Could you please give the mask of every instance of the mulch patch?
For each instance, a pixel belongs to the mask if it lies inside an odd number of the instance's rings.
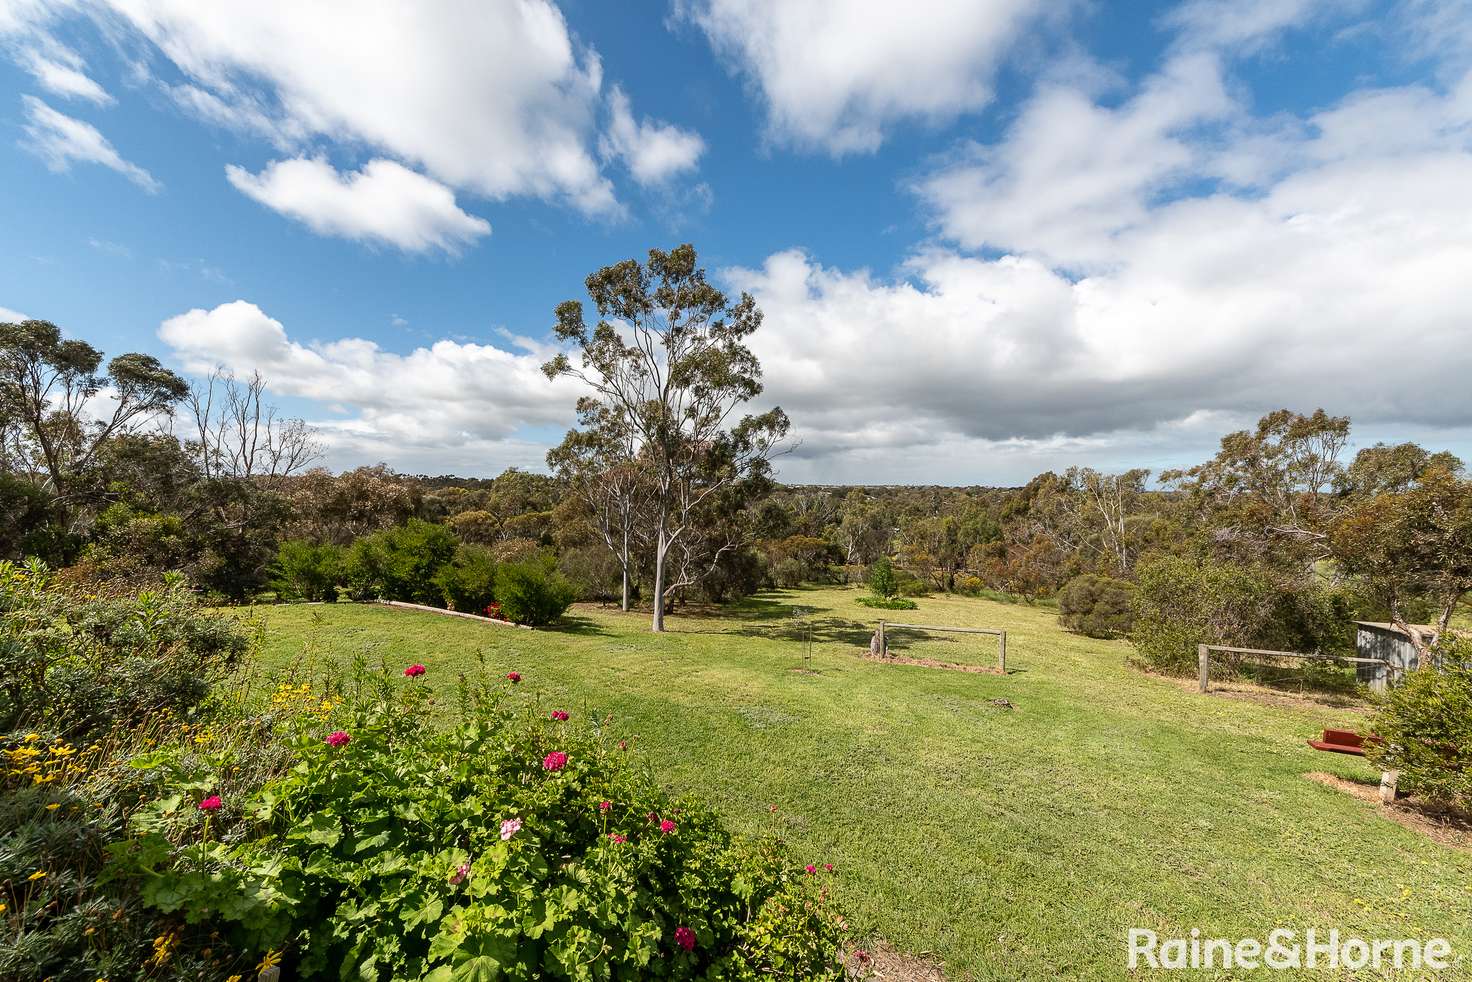
[[[881,940],[861,954],[858,950],[851,952],[846,962],[850,978],[872,980],[876,982],[945,982],[945,976],[940,966],[929,957],[908,955],[897,951]]]

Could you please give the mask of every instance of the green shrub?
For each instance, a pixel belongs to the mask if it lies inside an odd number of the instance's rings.
[[[350,548],[347,561],[346,579],[354,598],[359,600],[388,599],[437,606],[443,602],[443,596],[435,581],[436,573],[454,558],[457,542],[452,532],[444,526],[412,518],[404,525],[360,538]]]
[[[907,597],[926,597],[931,594],[932,588],[929,582],[905,570],[896,571],[896,585],[899,595]]]
[[[1369,728],[1385,742],[1369,744],[1368,755],[1381,769],[1400,771],[1400,787],[1431,802],[1472,812],[1472,639],[1449,639],[1436,650],[1442,667],[1423,669],[1409,673],[1392,690]]]
[[[969,574],[963,574],[956,577],[953,589],[957,593],[969,596],[980,596],[985,589],[985,583],[980,577]]]
[[[146,909],[135,883],[103,876],[105,858],[127,840],[126,815],[147,796],[127,756],[162,738],[192,747],[212,746],[214,733],[201,722],[208,714],[209,685],[246,650],[247,641],[232,621],[203,614],[177,578],[163,589],[130,598],[98,598],[57,589],[43,567],[0,564],[0,652],[4,725],[21,727],[0,740],[0,900],[7,908],[0,920],[0,979],[221,979],[248,971],[249,965],[205,929]],[[250,740],[251,753],[258,753],[262,741]]]
[[[343,580],[346,553],[341,547],[328,543],[315,544],[304,540],[289,540],[281,544],[273,571],[271,584],[281,599],[332,602],[338,599],[337,585]]]
[[[1130,582],[1095,574],[1084,574],[1068,581],[1058,596],[1059,621],[1065,628],[1094,638],[1113,638],[1128,634],[1132,623],[1132,602],[1136,587]]]
[[[1330,654],[1351,654],[1352,638],[1347,626],[1355,615],[1357,599],[1346,591],[1332,589],[1320,583],[1281,579],[1281,575],[1263,567],[1174,556],[1148,558],[1137,565],[1137,588],[1132,603],[1133,623],[1129,635],[1146,667],[1167,673],[1188,674],[1196,670],[1196,645],[1207,644]]]
[[[506,617],[517,623],[531,625],[545,625],[559,620],[578,595],[576,586],[558,571],[555,560],[551,555],[543,554],[520,561],[501,565],[496,572],[496,596]]]
[[[866,607],[878,609],[901,610],[913,610],[918,609],[918,605],[913,600],[902,597],[875,597],[877,596],[859,596],[855,602]]]
[[[891,560],[888,556],[881,556],[870,567],[867,580],[869,588],[873,596],[879,598],[891,598],[897,596],[899,592],[899,588]]]
[[[7,473],[0,473],[0,515],[6,516],[4,522],[0,522],[0,559],[40,558],[50,563],[62,563],[75,553],[77,546],[76,536],[68,532],[61,511],[52,495],[29,481]]]
[[[0,732],[28,727],[71,739],[85,739],[137,723],[164,710],[183,714],[207,696],[212,682],[228,673],[248,651],[249,641],[232,621],[204,613],[180,576],[167,576],[159,589],[124,598],[98,598],[64,591],[53,586],[51,572],[39,561],[22,565],[0,561]]]
[[[495,587],[497,565],[491,550],[481,546],[460,544],[451,562],[442,567],[435,576],[435,583],[447,608],[451,610],[474,613],[484,613],[488,605],[496,600]]]
[[[179,774],[184,791],[137,813],[138,845],[119,861],[118,875],[142,875],[144,897],[162,914],[218,925],[245,950],[285,949],[289,977],[379,979],[588,979],[592,978],[841,979],[842,921],[827,899],[826,873],[797,868],[777,843],[733,839],[711,809],[694,800],[672,798],[591,720],[550,721],[480,683],[465,684],[462,718],[446,728],[433,725],[428,682],[392,674],[352,680],[343,704],[289,718],[284,734],[298,762],[247,800],[226,800],[211,820],[195,807],[217,776],[161,751],[137,762],[140,767]]]

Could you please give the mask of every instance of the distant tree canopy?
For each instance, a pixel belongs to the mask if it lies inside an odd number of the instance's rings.
[[[52,496],[57,508],[68,512],[86,490],[88,474],[109,442],[160,416],[169,415],[188,392],[188,384],[149,355],[133,353],[116,356],[102,369],[102,353],[84,341],[62,338],[59,328],[47,321],[29,320],[19,323],[0,323],[0,446],[0,458],[8,470],[36,482]]]
[[[1472,589],[1472,486],[1458,457],[1409,443],[1368,445],[1350,457],[1350,420],[1321,411],[1270,411],[1251,428],[1227,434],[1210,460],[1157,477],[1142,469],[1112,473],[1085,467],[1042,473],[1020,488],[780,486],[770,468],[790,426],[781,409],[746,412],[761,392],[761,367],[748,344],[762,317],[751,296],[730,297],[709,283],[692,247],[684,246],[599,269],[585,282],[597,323],[574,300],[557,307],[557,334],[571,349],[543,366],[547,374],[582,380],[577,426],[547,456],[549,475],[511,468],[492,479],[400,474],[380,464],[334,473],[313,465],[322,450],[310,426],[269,406],[266,379],[213,373],[191,385],[146,354],[113,357],[41,320],[0,327],[0,558],[40,557],[91,584],[129,584],[175,569],[218,599],[336,599],[340,591],[474,609],[492,604],[503,579],[525,617],[551,617],[568,596],[649,604],[657,631],[669,606],[693,595],[720,603],[766,587],[815,582],[869,583],[886,602],[939,590],[1003,592],[1031,603],[1057,599],[1064,624],[1088,634],[1131,636],[1144,660],[1167,671],[1188,669],[1197,642],[1343,652],[1351,642],[1350,619],[1392,620],[1429,653],[1432,634],[1445,634]]]

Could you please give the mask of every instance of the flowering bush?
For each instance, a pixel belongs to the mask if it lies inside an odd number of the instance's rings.
[[[99,598],[58,588],[45,565],[0,562],[0,732],[21,728],[43,729],[68,738],[84,740],[115,727],[125,727],[165,708],[183,713],[208,695],[212,681],[223,677],[247,652],[250,642],[231,621],[204,614],[181,579],[172,577],[134,597]]]
[[[550,719],[510,700],[511,685],[465,684],[462,716],[452,727],[436,727],[427,705],[433,690],[387,671],[351,681],[340,705],[286,720],[282,733],[298,763],[243,802],[224,794],[222,810],[206,816],[176,801],[137,816],[138,842],[119,863],[119,875],[142,875],[145,897],[161,912],[229,929],[233,942],[253,952],[284,948],[286,969],[303,977],[417,978],[841,978],[841,922],[821,881],[791,863],[778,844],[735,841],[706,806],[669,796],[600,731]],[[188,786],[213,794],[218,775],[195,772]],[[327,737],[338,732],[351,738],[334,746]]]
[[[0,979],[223,979],[248,969],[238,950],[210,938],[210,930],[144,907],[138,883],[102,876],[109,851],[127,839],[127,815],[154,795],[127,761],[162,741],[216,754],[224,736],[213,723],[209,708],[210,687],[250,645],[233,622],[202,612],[177,580],[133,597],[118,595],[102,598],[57,587],[45,568],[0,563],[0,717],[17,731],[0,734]],[[172,790],[193,825],[215,820],[230,799],[213,788]],[[248,744],[257,755],[270,751],[254,734]],[[237,766],[228,786],[233,789],[249,768]]]

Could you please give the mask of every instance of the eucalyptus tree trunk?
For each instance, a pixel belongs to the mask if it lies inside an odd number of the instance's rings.
[[[629,593],[630,581],[629,572],[630,558],[628,521],[625,519],[623,531],[623,540],[621,557],[622,577],[621,611],[625,613],[629,612]]]
[[[663,518],[661,518],[658,531],[656,549],[655,576],[653,587],[653,603],[652,632],[664,632],[665,592],[665,564],[669,543]]]

